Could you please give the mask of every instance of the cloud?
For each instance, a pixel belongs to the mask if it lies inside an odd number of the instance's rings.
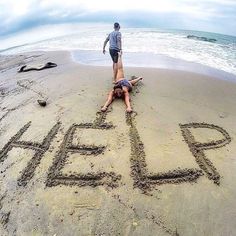
[[[131,0],[120,0],[116,5],[114,1],[100,0],[49,0],[22,0],[18,1],[14,0],[0,0],[0,29],[1,27],[0,36],[4,36],[17,31],[41,25],[71,22],[112,22],[116,20],[131,26],[148,26],[164,28],[179,28],[221,32],[236,35],[236,1],[232,0],[177,0],[147,0],[143,1]]]

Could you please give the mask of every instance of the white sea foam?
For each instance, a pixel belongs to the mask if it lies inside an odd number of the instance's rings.
[[[123,51],[128,52],[149,53],[168,56],[174,58],[197,63],[230,73],[236,75],[236,38],[229,36],[209,33],[188,31],[168,31],[146,28],[126,28],[121,29],[123,41]],[[82,25],[75,25],[68,28],[65,24],[62,31],[60,27],[56,31],[54,25],[54,33],[57,37],[48,36],[44,27],[45,40],[38,42],[31,43],[27,36],[31,32],[26,32],[22,37],[22,41],[20,41],[20,35],[17,36],[18,40],[18,44],[24,44],[27,37],[26,45],[8,50],[1,53],[9,54],[37,50],[102,50],[102,47],[104,40],[110,29],[107,25],[94,26]],[[206,36],[209,38],[214,38],[218,41],[214,43],[202,41],[186,38],[190,34],[201,36]],[[5,42],[10,41],[14,41],[14,37],[13,39],[5,39]],[[44,39],[42,35],[40,39]],[[47,30],[50,30],[51,25]],[[16,45],[8,45],[11,46],[18,46]],[[38,32],[40,35],[40,32],[41,28]]]

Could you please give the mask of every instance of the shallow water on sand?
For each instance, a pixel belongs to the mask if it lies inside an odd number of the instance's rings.
[[[236,76],[227,72],[193,62],[189,62],[184,60],[178,59],[163,55],[158,55],[151,53],[131,53],[128,52],[123,54],[123,62],[126,66],[131,67],[142,67],[167,69],[171,69],[183,71],[187,71],[210,76],[217,78],[236,81]],[[72,51],[71,55],[73,60],[79,63],[88,65],[103,66],[111,66],[112,62],[108,51],[105,55],[100,52],[102,51],[82,50],[75,50],[77,51]]]

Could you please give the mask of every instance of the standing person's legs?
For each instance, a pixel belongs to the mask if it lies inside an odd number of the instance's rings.
[[[118,56],[118,51],[114,49],[110,49],[110,51],[109,49],[110,53],[113,63],[113,79],[114,83],[116,81],[117,71]]]

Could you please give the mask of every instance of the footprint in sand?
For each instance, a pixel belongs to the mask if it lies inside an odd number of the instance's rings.
[[[220,113],[219,116],[220,118],[224,118],[228,117],[228,113],[224,112]]]

